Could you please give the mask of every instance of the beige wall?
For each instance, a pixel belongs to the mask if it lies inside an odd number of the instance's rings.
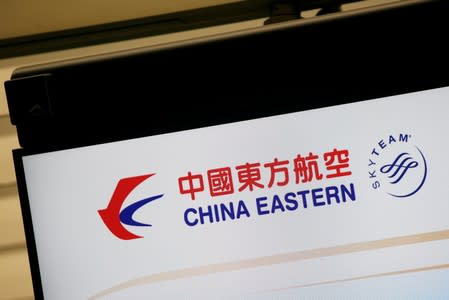
[[[123,20],[145,17],[198,8],[227,3],[237,2],[240,0],[181,0],[159,1],[133,0],[124,1],[118,0],[43,0],[39,1],[31,0],[2,0],[0,3],[0,19],[3,24],[0,28],[0,39],[4,38],[59,30],[100,24]]]
[[[129,0],[125,2],[120,0],[43,0],[39,1],[31,0],[0,0],[0,39],[54,31],[101,24],[118,21],[152,16],[186,10],[243,1],[244,0],[179,0],[161,1]],[[394,2],[400,0],[367,0],[366,3],[358,3],[346,5],[345,9],[352,9],[365,6]]]

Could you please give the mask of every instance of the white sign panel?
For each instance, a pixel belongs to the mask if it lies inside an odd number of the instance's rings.
[[[24,157],[24,166],[45,299],[145,299],[149,297],[264,298],[338,294],[342,282],[349,284],[355,280],[369,280],[378,287],[388,284],[384,276],[400,276],[404,282],[425,282],[419,275],[429,273],[448,278],[449,250],[449,193],[445,181],[449,176],[447,131],[449,127],[449,87],[422,92],[199,129]],[[372,288],[379,295],[381,289]]]

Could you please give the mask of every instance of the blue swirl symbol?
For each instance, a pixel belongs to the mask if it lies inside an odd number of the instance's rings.
[[[388,178],[390,178],[394,181],[389,182],[392,184],[395,184],[401,181],[401,180],[408,171],[410,169],[418,167],[418,162],[414,160],[408,153],[404,152],[397,156],[393,163],[385,165],[380,169],[381,172],[388,175]]]
[[[387,174],[388,178],[392,178],[391,184],[395,184],[399,183],[409,170],[419,167],[419,163],[412,158],[409,153],[403,152],[397,156],[393,163],[382,166],[380,169],[381,173]],[[408,197],[413,195],[420,190],[424,183],[426,179],[427,175],[427,163],[425,158],[422,152],[419,148],[415,146],[421,155],[424,169],[422,178],[418,186],[412,191],[406,194],[402,195],[388,193],[392,196],[401,198]]]

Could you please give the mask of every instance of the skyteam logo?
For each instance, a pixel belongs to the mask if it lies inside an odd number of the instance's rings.
[[[372,188],[376,190],[382,190],[392,196],[399,198],[405,198],[416,194],[423,186],[427,177],[428,168],[426,159],[421,149],[410,142],[413,136],[409,134],[400,134],[398,135],[392,135],[380,140],[372,150],[370,154],[368,167],[369,179],[371,180]]]
[[[151,202],[161,198],[163,194],[151,196],[135,202],[123,208],[122,207],[129,194],[144,181],[156,174],[153,173],[145,175],[120,179],[118,183],[107,207],[107,208],[98,211],[103,221],[109,230],[117,237],[124,240],[142,238],[142,236],[137,235],[127,230],[123,225],[134,226],[145,226],[149,227],[153,225],[150,224],[142,223],[133,218],[134,213],[143,206]]]

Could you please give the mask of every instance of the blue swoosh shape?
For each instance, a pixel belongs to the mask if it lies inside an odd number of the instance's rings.
[[[152,226],[151,224],[147,224],[136,221],[133,218],[133,214],[140,208],[146,204],[162,197],[164,195],[162,194],[154,196],[153,196],[139,201],[132,204],[123,209],[120,213],[120,221],[124,224],[134,226]]]
[[[419,148],[415,146],[416,149],[418,150],[422,157],[424,164],[424,174],[421,182],[417,188],[415,190],[408,194],[404,195],[397,195],[390,193],[388,193],[392,196],[400,198],[403,198],[411,196],[418,192],[424,184],[425,181],[427,176],[427,163],[425,158],[423,154]]]
[[[380,170],[383,173],[389,173],[396,165],[399,160],[405,155],[409,155],[409,153],[403,152],[396,158],[392,164],[383,166]],[[393,177],[394,175],[390,176],[388,177]]]

